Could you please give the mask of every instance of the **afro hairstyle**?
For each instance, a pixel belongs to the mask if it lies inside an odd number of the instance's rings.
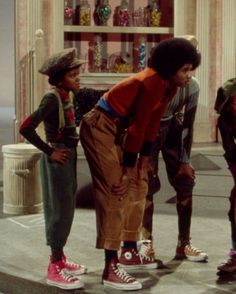
[[[150,60],[150,67],[159,73],[162,78],[167,79],[171,78],[183,65],[188,64],[192,64],[192,70],[196,69],[200,64],[201,60],[201,55],[192,43],[184,38],[180,38],[174,37],[176,38],[171,38],[164,40],[157,44],[157,46],[153,49],[152,54]]]

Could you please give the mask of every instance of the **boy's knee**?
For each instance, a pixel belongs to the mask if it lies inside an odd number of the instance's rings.
[[[188,176],[186,175],[179,175],[175,177],[174,182],[174,187],[177,192],[177,194],[184,196],[187,196],[192,195],[193,188],[195,184],[194,180]]]

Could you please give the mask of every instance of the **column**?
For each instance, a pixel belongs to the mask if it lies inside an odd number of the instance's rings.
[[[16,16],[16,104],[15,133],[16,142],[20,141],[20,137],[18,133],[19,126],[23,119],[25,117],[35,109],[36,105],[35,97],[37,93],[35,89],[37,89],[34,84],[37,79],[35,75],[34,69],[35,39],[35,34],[36,30],[41,28],[41,20],[42,12],[41,8],[42,0],[16,0],[15,4]]]
[[[211,142],[211,125],[209,121],[209,111],[208,107],[209,91],[209,58],[210,26],[209,17],[210,13],[210,9],[214,8],[209,6],[210,2],[205,0],[198,0],[196,7],[196,36],[199,43],[198,48],[202,54],[202,62],[200,66],[196,72],[196,76],[200,83],[200,94],[197,113],[196,118],[194,132],[194,142]]]
[[[174,32],[175,36],[184,35],[188,34],[195,35],[196,31],[196,0],[175,0],[174,3]]]
[[[236,1],[234,0],[228,0],[226,1],[222,1],[223,9],[223,21],[222,26],[223,30],[222,43],[222,55],[224,56],[224,60],[222,68],[222,82],[223,82],[228,79],[234,77],[236,77],[236,16],[235,18],[236,12]]]

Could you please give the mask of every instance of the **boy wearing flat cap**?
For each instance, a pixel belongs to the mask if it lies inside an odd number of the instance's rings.
[[[86,61],[80,60],[76,57],[76,47],[64,50],[49,57],[40,69],[39,72],[49,77],[49,82],[54,88],[44,95],[37,110],[27,117],[20,126],[20,133],[32,144],[42,151],[41,166],[41,177],[43,197],[46,237],[47,244],[51,249],[51,254],[47,274],[47,283],[63,289],[76,289],[84,286],[77,276],[83,274],[87,271],[86,267],[72,262],[69,262],[64,253],[63,249],[66,243],[71,227],[74,215],[75,203],[76,181],[76,148],[78,141],[78,135],[76,132],[73,101],[73,91],[79,90],[79,67]],[[36,129],[41,122],[43,122],[45,131],[46,141],[42,140],[37,133]]]
[[[229,197],[230,207],[228,214],[229,219],[231,228],[231,248],[229,252],[229,258],[224,262],[220,264],[217,268],[221,273],[225,273],[234,274],[236,273],[236,145],[235,141],[236,137],[236,78],[231,78],[223,83],[223,85],[218,89],[215,104],[215,111],[219,114],[218,121],[218,127],[221,135],[224,152],[224,157],[226,161],[234,183]]]
[[[83,117],[80,127],[80,139],[90,168],[95,190],[95,204],[97,220],[97,240],[96,247],[105,251],[105,265],[102,280],[103,284],[114,289],[127,290],[136,290],[142,288],[142,284],[136,279],[125,271],[118,257],[121,241],[123,241],[126,252],[122,251],[133,265],[140,267],[144,264],[147,269],[157,267],[157,261],[137,251],[136,243],[139,239],[144,211],[148,185],[148,172],[151,168],[150,157],[151,149],[160,125],[160,120],[167,106],[174,96],[178,86],[186,86],[191,71],[200,65],[200,55],[190,42],[182,38],[171,38],[159,43],[153,51],[151,59],[151,66],[136,74],[120,82],[103,95],[96,106]]]

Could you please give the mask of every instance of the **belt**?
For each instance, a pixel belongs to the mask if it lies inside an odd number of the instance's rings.
[[[125,118],[119,117],[121,116],[114,114],[116,113],[110,112],[106,110],[100,106],[99,105],[95,105],[95,107],[93,107],[106,115],[110,118],[115,121],[121,121]]]

